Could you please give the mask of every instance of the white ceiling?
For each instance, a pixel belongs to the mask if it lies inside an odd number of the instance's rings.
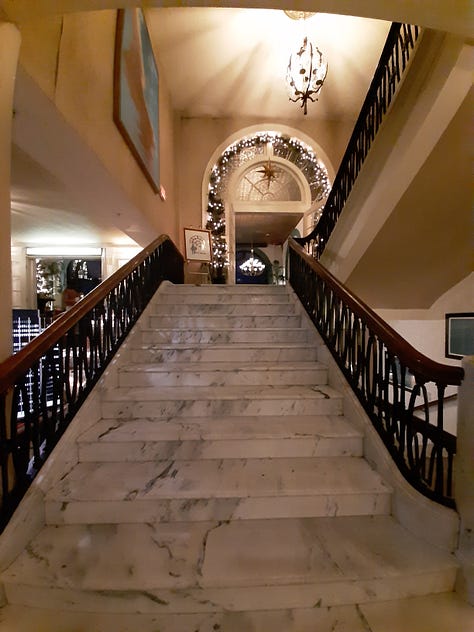
[[[271,120],[294,119],[296,126],[304,117],[299,105],[288,101],[285,78],[290,50],[300,43],[307,34],[327,57],[329,69],[326,81],[316,104],[309,103],[308,117],[324,120],[355,121],[379,58],[391,23],[354,17],[318,14],[306,21],[291,21],[282,11],[259,9],[160,8],[146,10],[147,22],[163,78],[169,88],[173,107],[188,117],[254,117]],[[123,232],[110,226],[110,222],[98,223],[93,214],[85,214],[74,191],[63,183],[61,176],[40,165],[29,156],[26,139],[21,150],[14,147],[12,161],[12,240],[18,243],[43,243],[54,235],[54,240],[69,243],[79,240],[83,243],[127,243]]]
[[[291,51],[299,48],[306,34],[326,56],[329,66],[328,75],[317,104],[309,104],[309,116],[320,119],[355,120],[375,69],[390,26],[390,22],[319,13],[306,20],[291,20],[280,10],[212,8],[164,8],[146,10],[147,23],[174,106],[186,116],[205,116],[220,117],[243,116],[302,120],[303,114],[299,105],[289,101],[285,81],[287,65]]]

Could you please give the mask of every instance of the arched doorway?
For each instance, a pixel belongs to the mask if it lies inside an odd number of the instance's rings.
[[[269,260],[280,266],[284,266],[283,244],[293,229],[298,225],[303,233],[303,217],[309,218],[312,228],[330,190],[330,183],[326,166],[317,156],[310,146],[295,136],[270,130],[265,130],[246,135],[226,147],[212,167],[208,171],[204,213],[205,225],[211,232],[213,243],[213,277],[216,282],[236,282],[236,251],[249,250],[253,246],[260,248]]]

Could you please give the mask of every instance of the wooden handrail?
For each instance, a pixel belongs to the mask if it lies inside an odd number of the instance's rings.
[[[456,452],[456,437],[444,429],[444,416],[447,387],[460,385],[465,373],[462,368],[438,363],[416,350],[359,298],[341,283],[295,240],[289,239],[289,277],[291,285],[368,416],[400,471],[413,486],[426,496],[449,507],[454,507],[454,459]],[[431,396],[436,397],[436,406],[429,405]]]
[[[102,282],[69,310],[63,314],[27,345],[15,354],[11,356],[0,364],[0,393],[4,392],[14,384],[18,378],[49,349],[90,311],[96,304],[102,300],[157,248],[170,238],[166,235],[161,235],[109,277]]]
[[[104,281],[16,354],[4,361],[0,366],[0,527],[5,525],[29,485],[86,399],[164,279],[181,284],[184,280],[184,257],[168,236],[162,235]]]
[[[426,356],[417,350],[411,345],[375,312],[327,270],[313,257],[308,254],[291,236],[289,242],[289,247],[297,252],[306,262],[357,315],[364,320],[376,335],[387,344],[403,363],[407,365],[415,376],[419,376],[426,380],[430,380],[452,385],[460,385],[464,375],[463,368],[439,363]]]

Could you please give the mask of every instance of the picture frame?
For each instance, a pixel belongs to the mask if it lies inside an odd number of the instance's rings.
[[[184,228],[185,255],[185,259],[189,261],[212,262],[211,238],[211,234],[209,230],[204,229]]]
[[[160,193],[159,125],[159,75],[143,11],[138,8],[118,10],[115,46],[113,111],[113,118],[131,152],[155,193]]]
[[[465,356],[470,355],[474,355],[474,312],[467,312],[463,313],[447,313],[445,316],[445,358],[461,359]]]

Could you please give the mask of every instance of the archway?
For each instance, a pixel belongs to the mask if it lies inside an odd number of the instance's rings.
[[[331,185],[326,166],[310,146],[295,135],[267,128],[242,136],[224,148],[208,167],[203,183],[203,222],[211,232],[213,240],[213,278],[218,282],[222,282],[225,276],[230,283],[235,281],[235,257],[236,217],[245,217],[248,225],[249,214],[253,214],[261,226],[264,215],[268,228],[276,219],[280,223],[286,213],[287,226],[279,231],[276,242],[272,239],[270,229],[258,238],[260,247],[272,243],[282,244],[299,221],[293,221],[296,214],[318,219]],[[245,239],[237,237],[241,245],[250,245],[250,241],[257,241],[257,236]],[[261,174],[261,187],[255,174]]]

